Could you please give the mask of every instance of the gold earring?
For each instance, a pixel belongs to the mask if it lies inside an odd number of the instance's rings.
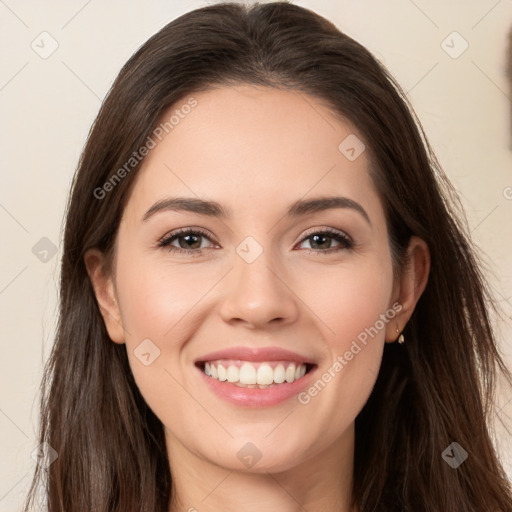
[[[404,335],[400,333],[400,331],[397,327],[396,331],[399,335],[398,338],[398,342],[399,344],[403,344],[405,341]]]

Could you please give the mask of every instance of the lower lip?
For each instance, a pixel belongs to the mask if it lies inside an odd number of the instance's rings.
[[[275,406],[299,394],[305,388],[310,384],[312,374],[315,372],[316,367],[314,367],[305,375],[292,383],[283,383],[267,388],[251,388],[241,387],[226,381],[222,382],[205,374],[202,369],[196,367],[201,374],[204,381],[210,389],[218,396],[226,401],[239,406],[251,408],[259,408]]]

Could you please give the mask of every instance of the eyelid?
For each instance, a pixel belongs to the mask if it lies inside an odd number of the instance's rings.
[[[215,238],[211,233],[203,228],[196,227],[190,226],[191,227],[179,228],[175,230],[172,230],[166,233],[161,237],[157,241],[157,246],[169,240],[182,234],[196,233],[200,234],[209,239],[212,243],[216,243]]]
[[[356,245],[351,236],[346,233],[342,230],[325,226],[323,227],[315,227],[311,228],[302,234],[299,240],[293,246],[300,245],[313,235],[318,234],[324,235],[337,241],[342,247],[330,247],[324,250],[303,248],[307,253],[322,254],[331,254],[346,250],[354,249]],[[202,255],[206,248],[190,249],[185,249],[171,245],[171,240],[179,238],[180,235],[197,234],[207,239],[214,245],[219,245],[209,231],[203,228],[188,226],[190,227],[181,228],[168,232],[157,241],[157,248],[162,248],[166,249],[170,252],[195,256]]]
[[[325,226],[323,227],[317,227],[309,229],[305,233],[301,235],[300,242],[305,241],[303,240],[314,234],[320,233],[324,233],[336,235],[340,236],[347,239],[351,244],[355,243],[351,236],[342,230]]]

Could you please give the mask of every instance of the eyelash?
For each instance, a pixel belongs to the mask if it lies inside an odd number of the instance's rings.
[[[201,256],[204,249],[185,249],[176,247],[170,245],[172,241],[182,236],[191,235],[200,235],[208,239],[211,239],[208,233],[200,229],[195,229],[185,228],[168,234],[159,240],[158,245],[159,248],[165,248],[171,252],[180,253],[195,256]],[[310,249],[304,249],[311,254],[330,254],[344,250],[349,250],[353,248],[354,244],[350,237],[339,231],[329,228],[323,229],[311,232],[301,239],[300,244],[315,235],[326,235],[331,238],[342,244],[341,246],[327,249],[328,250]]]

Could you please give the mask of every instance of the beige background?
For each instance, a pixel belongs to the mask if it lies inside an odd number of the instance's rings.
[[[88,132],[106,92],[126,59],[151,35],[180,14],[210,2],[200,1],[120,1],[82,0],[45,2],[0,0],[0,36],[2,59],[0,82],[2,188],[0,192],[0,220],[2,239],[0,274],[1,339],[0,406],[0,511],[18,511],[30,481],[33,463],[30,454],[37,444],[38,392],[43,362],[51,345],[55,327],[59,253],[52,255],[51,246],[60,247],[62,217],[70,181]],[[405,0],[313,0],[294,2],[322,14],[369,49],[386,64],[410,97],[443,166],[461,195],[475,241],[484,252],[492,285],[505,314],[505,320],[497,323],[502,333],[502,351],[512,365],[512,181],[511,88],[507,82],[506,65],[507,34],[512,27],[512,0],[449,1]],[[501,429],[496,442],[509,473],[512,477],[512,442]],[[512,416],[512,393],[510,389],[500,391],[499,405]],[[53,45],[59,44],[55,52],[47,56]],[[469,47],[455,59],[467,43]]]

